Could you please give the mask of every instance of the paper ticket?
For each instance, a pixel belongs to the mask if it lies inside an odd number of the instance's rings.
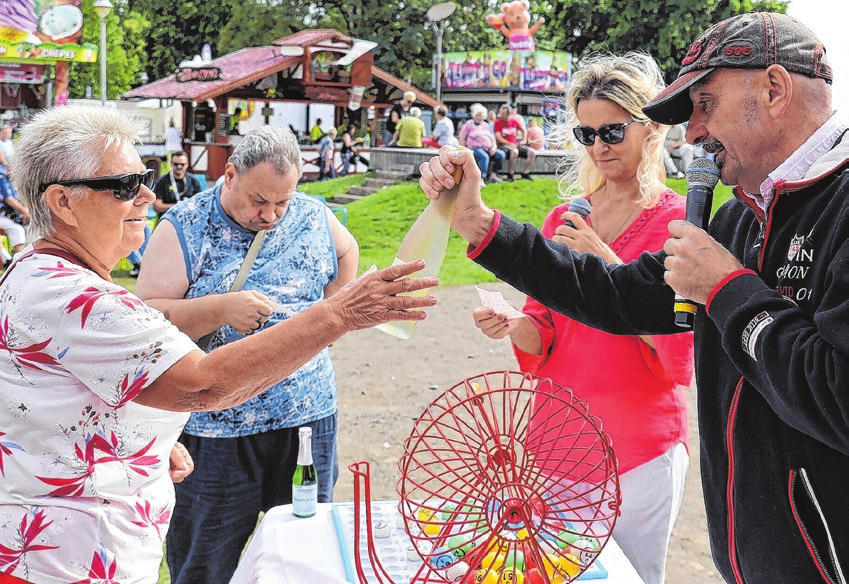
[[[486,290],[479,287],[475,287],[480,297],[481,305],[493,309],[496,314],[500,314],[506,316],[508,320],[527,316],[509,304],[500,292]]]

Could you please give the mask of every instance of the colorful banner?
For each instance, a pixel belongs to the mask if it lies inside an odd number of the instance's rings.
[[[0,5],[0,59],[37,64],[54,64],[59,61],[96,62],[98,54],[98,46],[88,43],[78,44],[82,34],[83,14],[79,6],[81,0],[73,0],[60,3],[54,0],[10,0],[1,0]]]
[[[499,51],[495,50],[444,54],[442,68],[443,72],[442,87],[450,89],[479,88],[508,88],[549,92],[561,92],[566,90],[571,69],[571,57],[570,53],[538,50],[534,51]]]

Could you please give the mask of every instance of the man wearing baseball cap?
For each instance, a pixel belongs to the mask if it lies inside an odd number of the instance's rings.
[[[729,18],[704,32],[686,53],[678,79],[643,109],[653,121],[671,125],[688,121],[687,140],[714,154],[722,182],[735,186],[734,197],[717,212],[707,233],[687,222],[673,220],[664,250],[626,265],[610,266],[590,254],[576,254],[483,204],[473,159],[468,152],[447,150],[421,167],[421,186],[430,199],[455,186],[453,172],[463,169],[451,225],[471,243],[469,256],[505,281],[553,309],[586,324],[617,334],[658,334],[679,332],[673,317],[674,293],[700,303],[694,322],[702,478],[713,558],[725,581],[741,584],[845,582],[849,567],[849,297],[849,138],[846,124],[831,110],[831,71],[823,45],[808,28],[788,16],[770,13],[752,13]],[[581,216],[567,212],[563,218],[580,226]],[[565,225],[556,231],[568,240],[574,229]]]

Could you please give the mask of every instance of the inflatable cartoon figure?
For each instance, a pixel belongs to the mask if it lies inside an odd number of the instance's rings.
[[[487,21],[495,28],[501,31],[508,40],[508,50],[535,51],[533,36],[546,20],[540,18],[530,27],[531,16],[529,11],[530,5],[528,0],[513,0],[512,2],[501,4],[501,14],[488,14]]]

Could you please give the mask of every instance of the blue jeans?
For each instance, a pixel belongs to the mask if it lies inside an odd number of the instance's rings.
[[[324,180],[330,178],[336,178],[336,173],[335,169],[333,165],[333,161],[331,161],[330,168],[329,172],[325,170],[325,162],[322,158],[319,161],[319,174],[318,179],[319,181]]]
[[[237,566],[240,555],[256,525],[259,512],[291,502],[291,485],[298,454],[298,428],[288,428],[250,436],[234,438],[206,438],[183,434],[180,439],[194,459],[195,471],[176,486],[176,504],[166,540],[167,560],[173,584],[228,583]],[[337,413],[306,425],[313,428],[313,456],[319,479],[318,502],[330,502],[338,474],[336,447]]]
[[[475,148],[473,152],[475,160],[481,172],[481,176],[485,179],[488,175],[488,172],[491,155],[485,150],[481,148]],[[493,171],[497,173],[501,168],[502,164],[505,159],[505,153],[499,149],[496,149],[496,152],[491,156],[494,160]]]

